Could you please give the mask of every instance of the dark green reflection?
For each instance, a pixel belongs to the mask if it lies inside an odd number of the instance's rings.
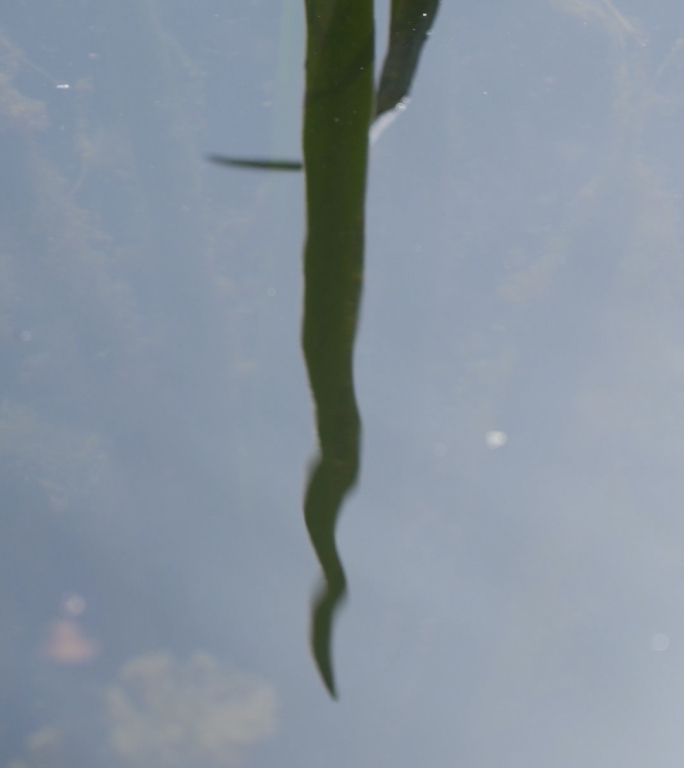
[[[332,627],[335,613],[346,592],[346,580],[335,542],[335,528],[344,497],[354,485],[358,476],[361,424],[354,391],[353,350],[363,278],[364,244],[364,218],[369,129],[373,119],[395,107],[407,95],[421,51],[437,9],[438,0],[393,0],[389,46],[376,99],[373,90],[373,0],[307,0],[307,43],[304,142],[308,231],[304,259],[305,279],[303,347],[315,403],[320,452],[311,469],[304,505],[306,524],[325,578],[312,606],[311,642],[317,665],[331,696],[337,696],[331,653]]]
[[[373,115],[374,120],[398,106],[408,96],[423,46],[427,39],[439,6],[439,0],[393,0],[392,5],[388,48],[379,79]],[[233,157],[216,154],[208,154],[206,160],[221,165],[256,170],[300,171],[303,167],[303,162],[296,160]],[[320,0],[315,6],[334,5],[334,0]]]
[[[423,46],[428,36],[438,9],[439,0],[393,0],[391,12],[389,44],[379,81],[375,112],[376,118],[393,109],[408,95]]]
[[[206,159],[216,164],[254,170],[273,170],[300,171],[303,167],[303,163],[299,161],[259,159],[253,159],[235,158],[214,154],[209,154]]]
[[[354,390],[353,351],[363,278],[365,193],[368,158],[369,130],[373,121],[398,106],[408,93],[440,0],[392,0],[389,44],[376,95],[373,88],[374,52],[373,0],[306,0],[307,43],[303,141],[304,163],[286,160],[249,159],[210,155],[207,159],[221,165],[264,170],[306,170],[307,236],[304,254],[305,291],[302,343],[315,404],[319,449],[310,471],[304,503],[306,525],[323,573],[323,581],[312,605],[311,642],[316,663],[330,695],[337,697],[331,650],[333,619],[346,591],[346,577],[335,543],[335,527],[345,496],[355,484],[359,472],[361,423]]]
[[[304,504],[306,525],[324,573],[324,584],[314,600],[312,622],[312,646],[317,665],[331,696],[336,694],[330,651],[333,615],[346,590],[346,581],[335,543],[335,526],[344,496],[355,483],[359,469],[360,421],[353,384],[353,351],[363,274],[364,238],[364,211],[369,129],[373,112],[373,0],[306,0],[307,28],[306,87],[303,137],[308,230],[304,254],[305,289],[302,342],[315,403],[320,452],[311,470]]]

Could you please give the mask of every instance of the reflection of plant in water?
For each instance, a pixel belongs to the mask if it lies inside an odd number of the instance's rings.
[[[277,702],[275,692],[268,684],[222,669],[216,659],[207,653],[195,653],[187,665],[179,665],[168,652],[138,656],[124,665],[120,674],[121,685],[110,688],[107,693],[111,742],[117,754],[134,764],[148,768],[199,765],[224,766],[234,764],[243,749],[272,735],[275,728]]]

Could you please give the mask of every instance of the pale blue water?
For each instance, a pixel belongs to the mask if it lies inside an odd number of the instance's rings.
[[[350,592],[334,626],[333,657],[340,701],[329,699],[309,651],[309,606],[320,571],[304,526],[302,498],[316,437],[300,338],[305,215],[301,175],[228,170],[207,164],[205,154],[300,159],[305,17],[297,2],[12,2],[0,11],[0,644],[0,767],[75,766],[414,766],[676,766],[682,752],[683,630],[684,297],[681,219],[684,58],[680,4],[583,0],[442,3],[413,84],[410,105],[372,147],[366,213],[366,272],[355,364],[356,392],[363,423],[360,484],[344,506],[336,534]],[[378,8],[377,59],[385,55],[387,7]]]

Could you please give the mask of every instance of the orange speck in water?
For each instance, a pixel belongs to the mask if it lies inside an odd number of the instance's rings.
[[[64,665],[79,665],[89,663],[100,653],[100,647],[95,641],[87,637],[77,622],[67,619],[63,619],[54,622],[51,626],[43,650],[45,656],[56,663]]]

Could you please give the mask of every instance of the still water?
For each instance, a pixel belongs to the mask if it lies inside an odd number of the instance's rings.
[[[60,2],[8,0],[0,11],[0,688],[0,768],[158,768],[423,766],[680,766],[684,712],[684,247],[681,220],[684,190],[684,9],[666,0],[401,1],[325,0],[301,0]]]

